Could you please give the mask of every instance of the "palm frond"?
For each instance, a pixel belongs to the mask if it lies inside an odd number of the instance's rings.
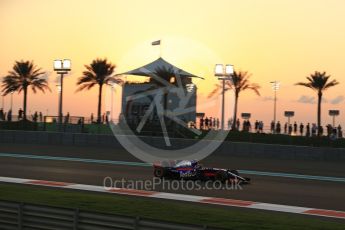
[[[76,92],[79,92],[83,90],[89,90],[97,84],[98,83],[90,82],[89,83],[85,83],[79,86],[76,90]]]
[[[12,92],[16,91],[20,92],[30,86],[34,93],[36,93],[36,88],[42,91],[43,93],[45,89],[50,90],[47,81],[40,76],[46,73],[40,69],[36,67],[32,61],[16,61],[11,71],[9,71],[7,76],[3,78],[2,83],[3,90],[2,91],[4,95],[6,95]]]
[[[124,84],[124,80],[120,78],[122,77],[119,76],[110,76],[106,78],[106,84],[110,85],[113,84],[122,85]]]
[[[225,91],[232,90],[233,88],[235,92],[238,96],[239,93],[248,89],[253,90],[259,97],[260,95],[259,89],[261,88],[258,84],[254,83],[251,83],[249,79],[252,75],[246,71],[235,71],[233,75],[232,76],[232,80],[230,81],[227,80],[225,83],[226,87],[225,86]],[[216,88],[208,95],[208,97],[212,97],[213,95],[217,93],[221,93],[222,89],[222,85],[220,84],[216,84]]]
[[[332,80],[330,83],[329,80],[331,76],[326,74],[326,72],[322,72],[316,71],[314,73],[309,76],[308,76],[305,78],[309,81],[305,82],[299,82],[294,85],[303,86],[309,88],[310,88],[316,91],[321,92],[331,87],[335,86],[339,84],[340,83],[335,80]]]
[[[338,85],[340,83],[336,80],[332,80],[332,81],[328,83],[324,86],[324,90],[325,90],[334,86]]]
[[[311,83],[307,82],[306,83],[304,82],[299,82],[294,84],[297,86],[302,86],[307,87],[313,89],[313,85],[312,87]]]
[[[215,88],[209,93],[208,98],[210,98],[217,94],[222,90],[222,86],[218,85],[220,84],[215,84]]]
[[[85,89],[88,90],[90,89],[97,84],[100,85],[106,84],[112,79],[112,75],[116,66],[111,63],[106,60],[108,59],[100,59],[96,58],[98,59],[93,60],[90,65],[85,65],[86,70],[84,71],[83,72],[83,76],[79,77],[77,84],[79,86],[76,91],[77,92],[81,91]]]

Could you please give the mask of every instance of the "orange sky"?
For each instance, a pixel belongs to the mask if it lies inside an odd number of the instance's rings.
[[[239,112],[251,112],[254,116],[267,122],[272,119],[273,108],[270,98],[273,94],[269,82],[276,79],[283,82],[279,94],[278,118],[284,121],[283,110],[296,110],[295,121],[316,120],[316,104],[309,103],[315,95],[311,90],[293,86],[296,81],[304,81],[306,75],[316,70],[326,71],[343,84],[328,91],[325,95],[328,102],[323,105],[324,122],[329,122],[328,109],[344,109],[343,88],[345,81],[345,16],[343,12],[345,8],[345,0],[278,0],[222,0],[209,1],[195,0],[184,1],[138,0],[108,0],[82,0],[78,1],[56,0],[0,0],[0,29],[1,33],[0,52],[0,76],[5,76],[12,66],[15,60],[32,60],[50,74],[49,78],[52,93],[29,95],[28,107],[32,111],[38,110],[56,115],[57,105],[56,75],[52,69],[52,61],[57,58],[71,58],[73,67],[72,72],[65,80],[64,111],[68,111],[73,115],[88,115],[92,112],[96,113],[97,89],[87,92],[75,93],[75,82],[81,74],[84,64],[88,64],[96,57],[106,57],[118,66],[117,71],[121,72],[155,60],[159,52],[159,48],[150,46],[150,42],[159,39],[163,41],[162,49],[163,57],[188,71],[201,75],[207,79],[203,82],[198,82],[201,101],[216,82],[212,74],[214,65],[219,62],[233,64],[236,69],[247,70],[253,74],[252,81],[258,83],[262,86],[260,98],[251,92],[245,92],[241,95]],[[14,95],[14,111],[22,106],[22,95]],[[5,99],[5,108],[9,108],[10,99],[8,95]],[[341,115],[340,119],[344,121],[345,115]],[[302,97],[303,103],[297,102]]]

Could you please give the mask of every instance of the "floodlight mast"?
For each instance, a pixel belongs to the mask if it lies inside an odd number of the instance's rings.
[[[54,71],[56,71],[59,75],[60,73],[60,82],[59,87],[60,85],[59,92],[59,99],[58,116],[58,121],[61,126],[62,122],[63,114],[62,108],[63,100],[63,81],[64,75],[68,73],[71,69],[71,61],[68,59],[60,60],[62,59],[57,59],[56,61],[55,59],[53,63],[54,67]]]
[[[272,88],[274,92],[274,112],[273,121],[276,126],[276,120],[277,104],[277,91],[279,90],[280,86],[280,82],[275,80],[276,81],[269,82],[272,84]],[[275,130],[274,131],[275,133]]]
[[[234,72],[234,68],[233,65],[228,64],[224,66],[223,64],[216,64],[215,66],[214,73],[218,80],[222,80],[222,106],[221,125],[221,130],[224,130],[225,104],[225,80],[231,80],[231,78]]]

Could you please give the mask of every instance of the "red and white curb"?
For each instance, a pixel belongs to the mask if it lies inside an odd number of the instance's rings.
[[[345,212],[343,211],[328,210],[294,206],[265,203],[249,201],[231,199],[199,196],[160,192],[152,191],[117,188],[106,189],[102,186],[98,186],[72,183],[49,181],[4,177],[0,177],[0,182],[20,184],[36,185],[38,186],[55,187],[69,189],[98,192],[120,194],[164,199],[180,201],[184,201],[207,204],[208,204],[237,207],[274,211],[291,213],[326,217],[333,218],[345,219]]]

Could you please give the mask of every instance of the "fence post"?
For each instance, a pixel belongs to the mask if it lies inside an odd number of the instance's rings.
[[[139,224],[140,218],[141,217],[137,216],[134,221],[134,230],[139,230]]]
[[[79,215],[79,209],[77,209],[79,208],[75,209],[73,223],[73,230],[77,230],[78,229]]]
[[[23,203],[19,203],[18,208],[18,229],[21,230],[23,229]]]

